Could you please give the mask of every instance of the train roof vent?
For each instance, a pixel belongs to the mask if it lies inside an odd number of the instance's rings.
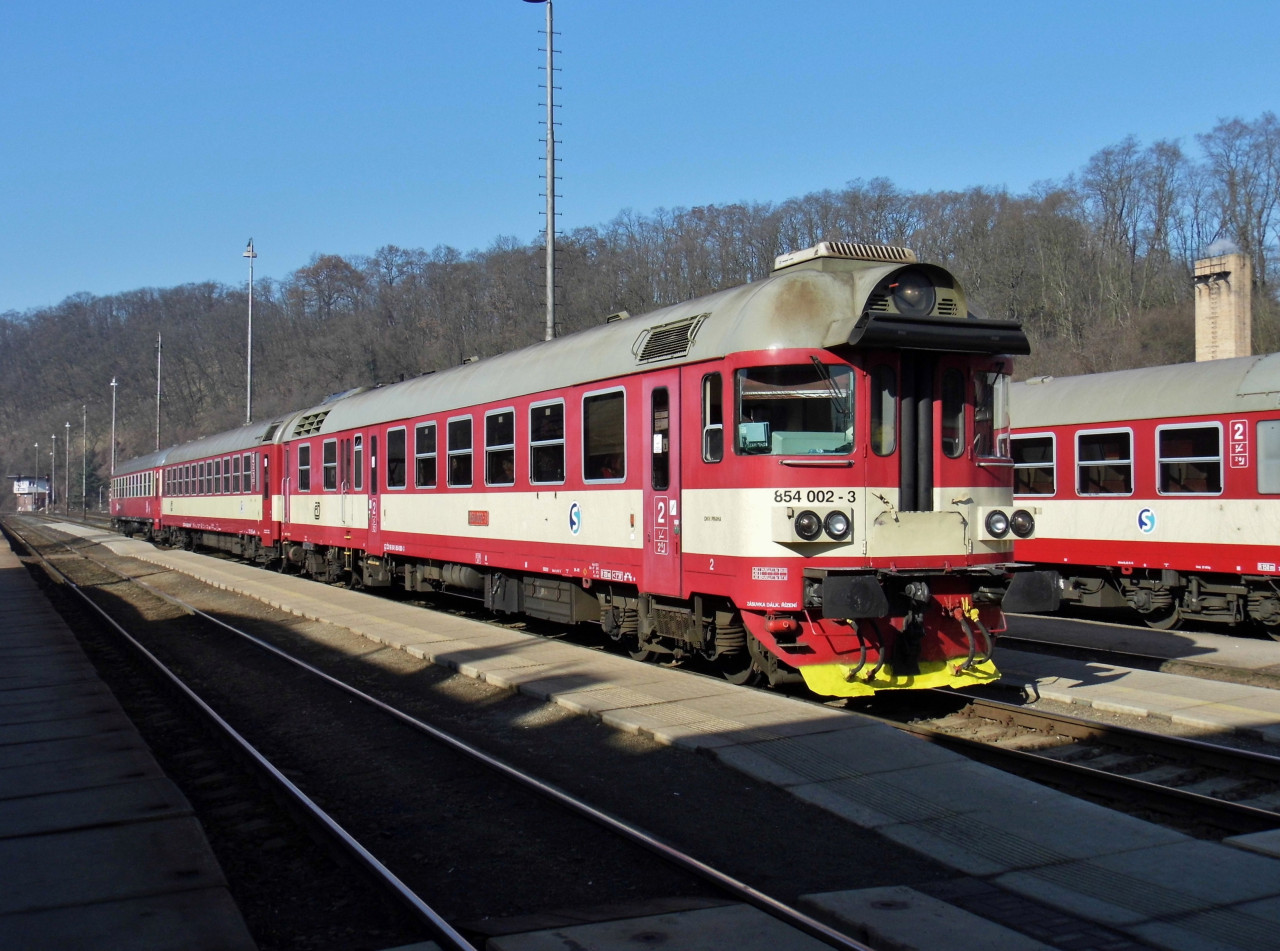
[[[271,442],[284,421],[283,419],[278,419],[270,424],[261,438],[261,442]]]
[[[689,351],[699,328],[710,313],[704,313],[648,328],[641,333],[632,349],[639,363],[645,363],[685,356]]]
[[[828,258],[902,264],[919,263],[915,252],[906,248],[846,242],[821,242],[812,247],[780,255],[775,258],[774,271],[815,260]]]
[[[305,437],[319,432],[322,424],[331,410],[326,409],[315,413],[304,415],[295,426],[292,434],[293,438]]]

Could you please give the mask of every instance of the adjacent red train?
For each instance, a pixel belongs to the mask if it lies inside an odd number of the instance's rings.
[[[1028,350],[1018,323],[975,317],[953,275],[898,248],[829,243],[781,257],[766,279],[638,317],[618,316],[588,331],[401,383],[340,394],[317,406],[130,461],[116,471],[111,511],[120,529],[172,545],[219,547],[261,563],[291,566],[324,581],[480,593],[489,609],[574,623],[593,622],[638,658],[705,659],[735,682],[803,680],[820,694],[853,697],[884,689],[974,684],[999,676],[989,656],[1011,579],[1012,538],[1035,533],[1031,514],[1013,506],[1006,405],[1012,354]],[[1012,595],[1021,609],[1038,609],[1044,587],[1016,581]]]
[[[1280,355],[1275,354],[1055,379],[1036,379],[1013,387],[1014,451],[1018,500],[1038,512],[1036,537],[1016,543],[1018,559],[1053,568],[1061,574],[1063,601],[1093,607],[1133,607],[1152,628],[1173,628],[1188,619],[1231,625],[1251,624],[1277,636],[1280,627]]]

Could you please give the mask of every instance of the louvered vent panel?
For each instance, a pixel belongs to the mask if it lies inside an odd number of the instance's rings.
[[[708,314],[702,314],[654,327],[642,333],[633,349],[639,363],[654,362],[683,356],[688,353],[699,327]]]
[[[944,317],[953,317],[960,316],[959,303],[955,297],[939,294],[936,306],[936,315]]]
[[[319,431],[323,422],[329,413],[329,409],[320,412],[304,416],[296,425],[293,432],[293,437],[295,438],[313,435]]]
[[[873,295],[869,298],[866,310],[870,311],[883,312],[888,312],[888,295],[878,293]]]
[[[895,263],[915,263],[917,259],[913,251],[905,248],[845,242],[826,242],[830,255],[870,261],[881,261]],[[821,244],[817,247],[822,248]]]

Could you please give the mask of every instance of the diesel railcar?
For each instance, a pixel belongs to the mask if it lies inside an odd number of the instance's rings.
[[[771,276],[637,318],[621,314],[590,330],[408,381],[340,394],[316,406],[173,449],[151,462],[156,510],[119,518],[165,544],[219,547],[333,582],[473,593],[492,611],[595,624],[636,658],[705,659],[735,682],[803,682],[820,694],[855,697],[879,690],[982,683],[999,676],[990,656],[1006,595],[1022,609],[1044,609],[1044,588],[1010,575],[1013,537],[1036,531],[1030,512],[1013,506],[1007,399],[1012,355],[1028,351],[1018,323],[974,316],[955,277],[904,249],[826,242],[779,258]]]
[[[1153,628],[1175,628],[1188,619],[1230,626],[1249,624],[1280,635],[1280,353],[1057,379],[1034,379],[1013,386],[1013,451],[1017,500],[1038,513],[1035,537],[1015,542],[1018,559],[1060,572],[1063,601],[1089,607],[1131,607]]]

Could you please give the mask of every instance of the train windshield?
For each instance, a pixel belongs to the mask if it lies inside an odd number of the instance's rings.
[[[767,366],[739,370],[736,376],[737,424],[736,453],[777,455],[848,454],[852,448],[853,408],[852,372],[848,366],[826,365],[816,359],[806,364]]]

